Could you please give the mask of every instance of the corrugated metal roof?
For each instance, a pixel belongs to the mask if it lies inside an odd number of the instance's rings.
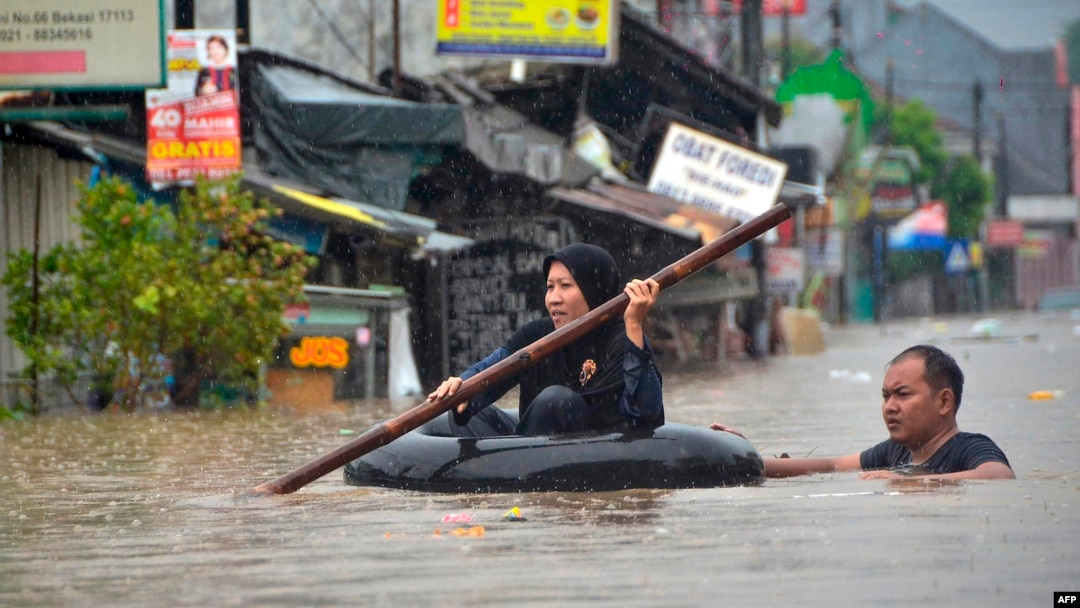
[[[702,210],[667,197],[654,194],[635,186],[618,184],[594,179],[583,189],[554,188],[548,191],[548,195],[556,199],[599,211],[619,215],[695,242],[708,242],[722,235],[737,226],[739,222],[735,219]]]

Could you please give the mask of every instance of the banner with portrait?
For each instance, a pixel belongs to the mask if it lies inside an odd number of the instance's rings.
[[[162,185],[191,183],[199,174],[213,179],[225,177],[241,169],[241,140],[237,62],[235,32],[228,30],[172,30],[167,35],[167,56],[168,88],[146,90],[147,144],[146,176],[149,182]]]

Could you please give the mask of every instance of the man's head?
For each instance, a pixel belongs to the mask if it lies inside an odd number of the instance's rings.
[[[955,399],[954,411],[959,408],[962,396],[964,380],[963,372],[953,357],[939,348],[929,345],[916,345],[906,349],[891,360],[887,367],[891,366],[905,359],[912,358],[921,359],[924,363],[924,379],[931,388],[937,391],[947,388],[951,390]]]
[[[911,449],[921,447],[943,432],[955,427],[955,416],[960,400],[963,384],[963,375],[953,358],[936,347],[921,345],[904,350],[887,365],[882,388],[882,414],[892,440]]]

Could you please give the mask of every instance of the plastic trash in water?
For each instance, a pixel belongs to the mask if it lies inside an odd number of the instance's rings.
[[[833,369],[829,373],[830,379],[847,381],[857,383],[867,383],[871,381],[872,377],[870,373],[865,371],[855,372],[846,369],[838,370]]]
[[[355,431],[351,429],[339,429],[339,436],[350,436],[355,435]]]
[[[1001,323],[998,319],[988,318],[976,321],[971,328],[970,333],[974,336],[987,339],[1000,337],[1001,333]]]
[[[460,527],[449,531],[449,534],[460,537],[468,537],[481,538],[485,536],[486,531],[484,526],[479,525],[466,528]]]
[[[469,514],[461,513],[455,513],[453,514],[448,514],[444,516],[441,521],[444,523],[470,523],[474,520]]]
[[[521,514],[519,507],[515,506],[502,515],[502,520],[515,522],[522,521],[527,521]]]
[[[1034,391],[1028,394],[1027,398],[1030,400],[1050,400],[1062,398],[1065,394],[1065,390],[1037,390],[1039,391]]]

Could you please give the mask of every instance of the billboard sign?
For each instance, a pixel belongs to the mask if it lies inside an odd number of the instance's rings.
[[[986,222],[986,243],[988,247],[1017,247],[1023,244],[1025,231],[1024,226],[1021,222],[1012,220],[990,220]]]
[[[766,251],[766,292],[770,294],[795,293],[800,292],[804,288],[805,266],[805,257],[803,249],[797,248],[768,247]]]
[[[669,126],[648,183],[648,190],[712,212],[742,221],[747,221],[763,213],[775,204],[787,171],[787,164],[677,123],[672,122]]]
[[[789,15],[806,15],[806,0],[763,0],[761,4],[762,14],[766,16],[782,16],[786,10]],[[733,3],[736,14],[741,14],[743,4],[742,0],[734,0]]]
[[[88,2],[82,0],[6,0],[0,6],[0,89],[139,89],[162,86],[165,80],[164,49],[164,0],[111,0],[107,2]]]
[[[615,0],[578,0],[574,2],[493,2],[489,0],[439,0],[436,33],[436,53],[440,55],[457,55],[479,57],[516,58],[548,62],[612,65],[617,61],[618,5]]]
[[[147,142],[146,178],[152,183],[167,184],[192,182],[199,174],[212,179],[225,177],[241,169],[241,140],[235,34],[232,30],[173,30],[168,35],[168,89],[146,90]]]

